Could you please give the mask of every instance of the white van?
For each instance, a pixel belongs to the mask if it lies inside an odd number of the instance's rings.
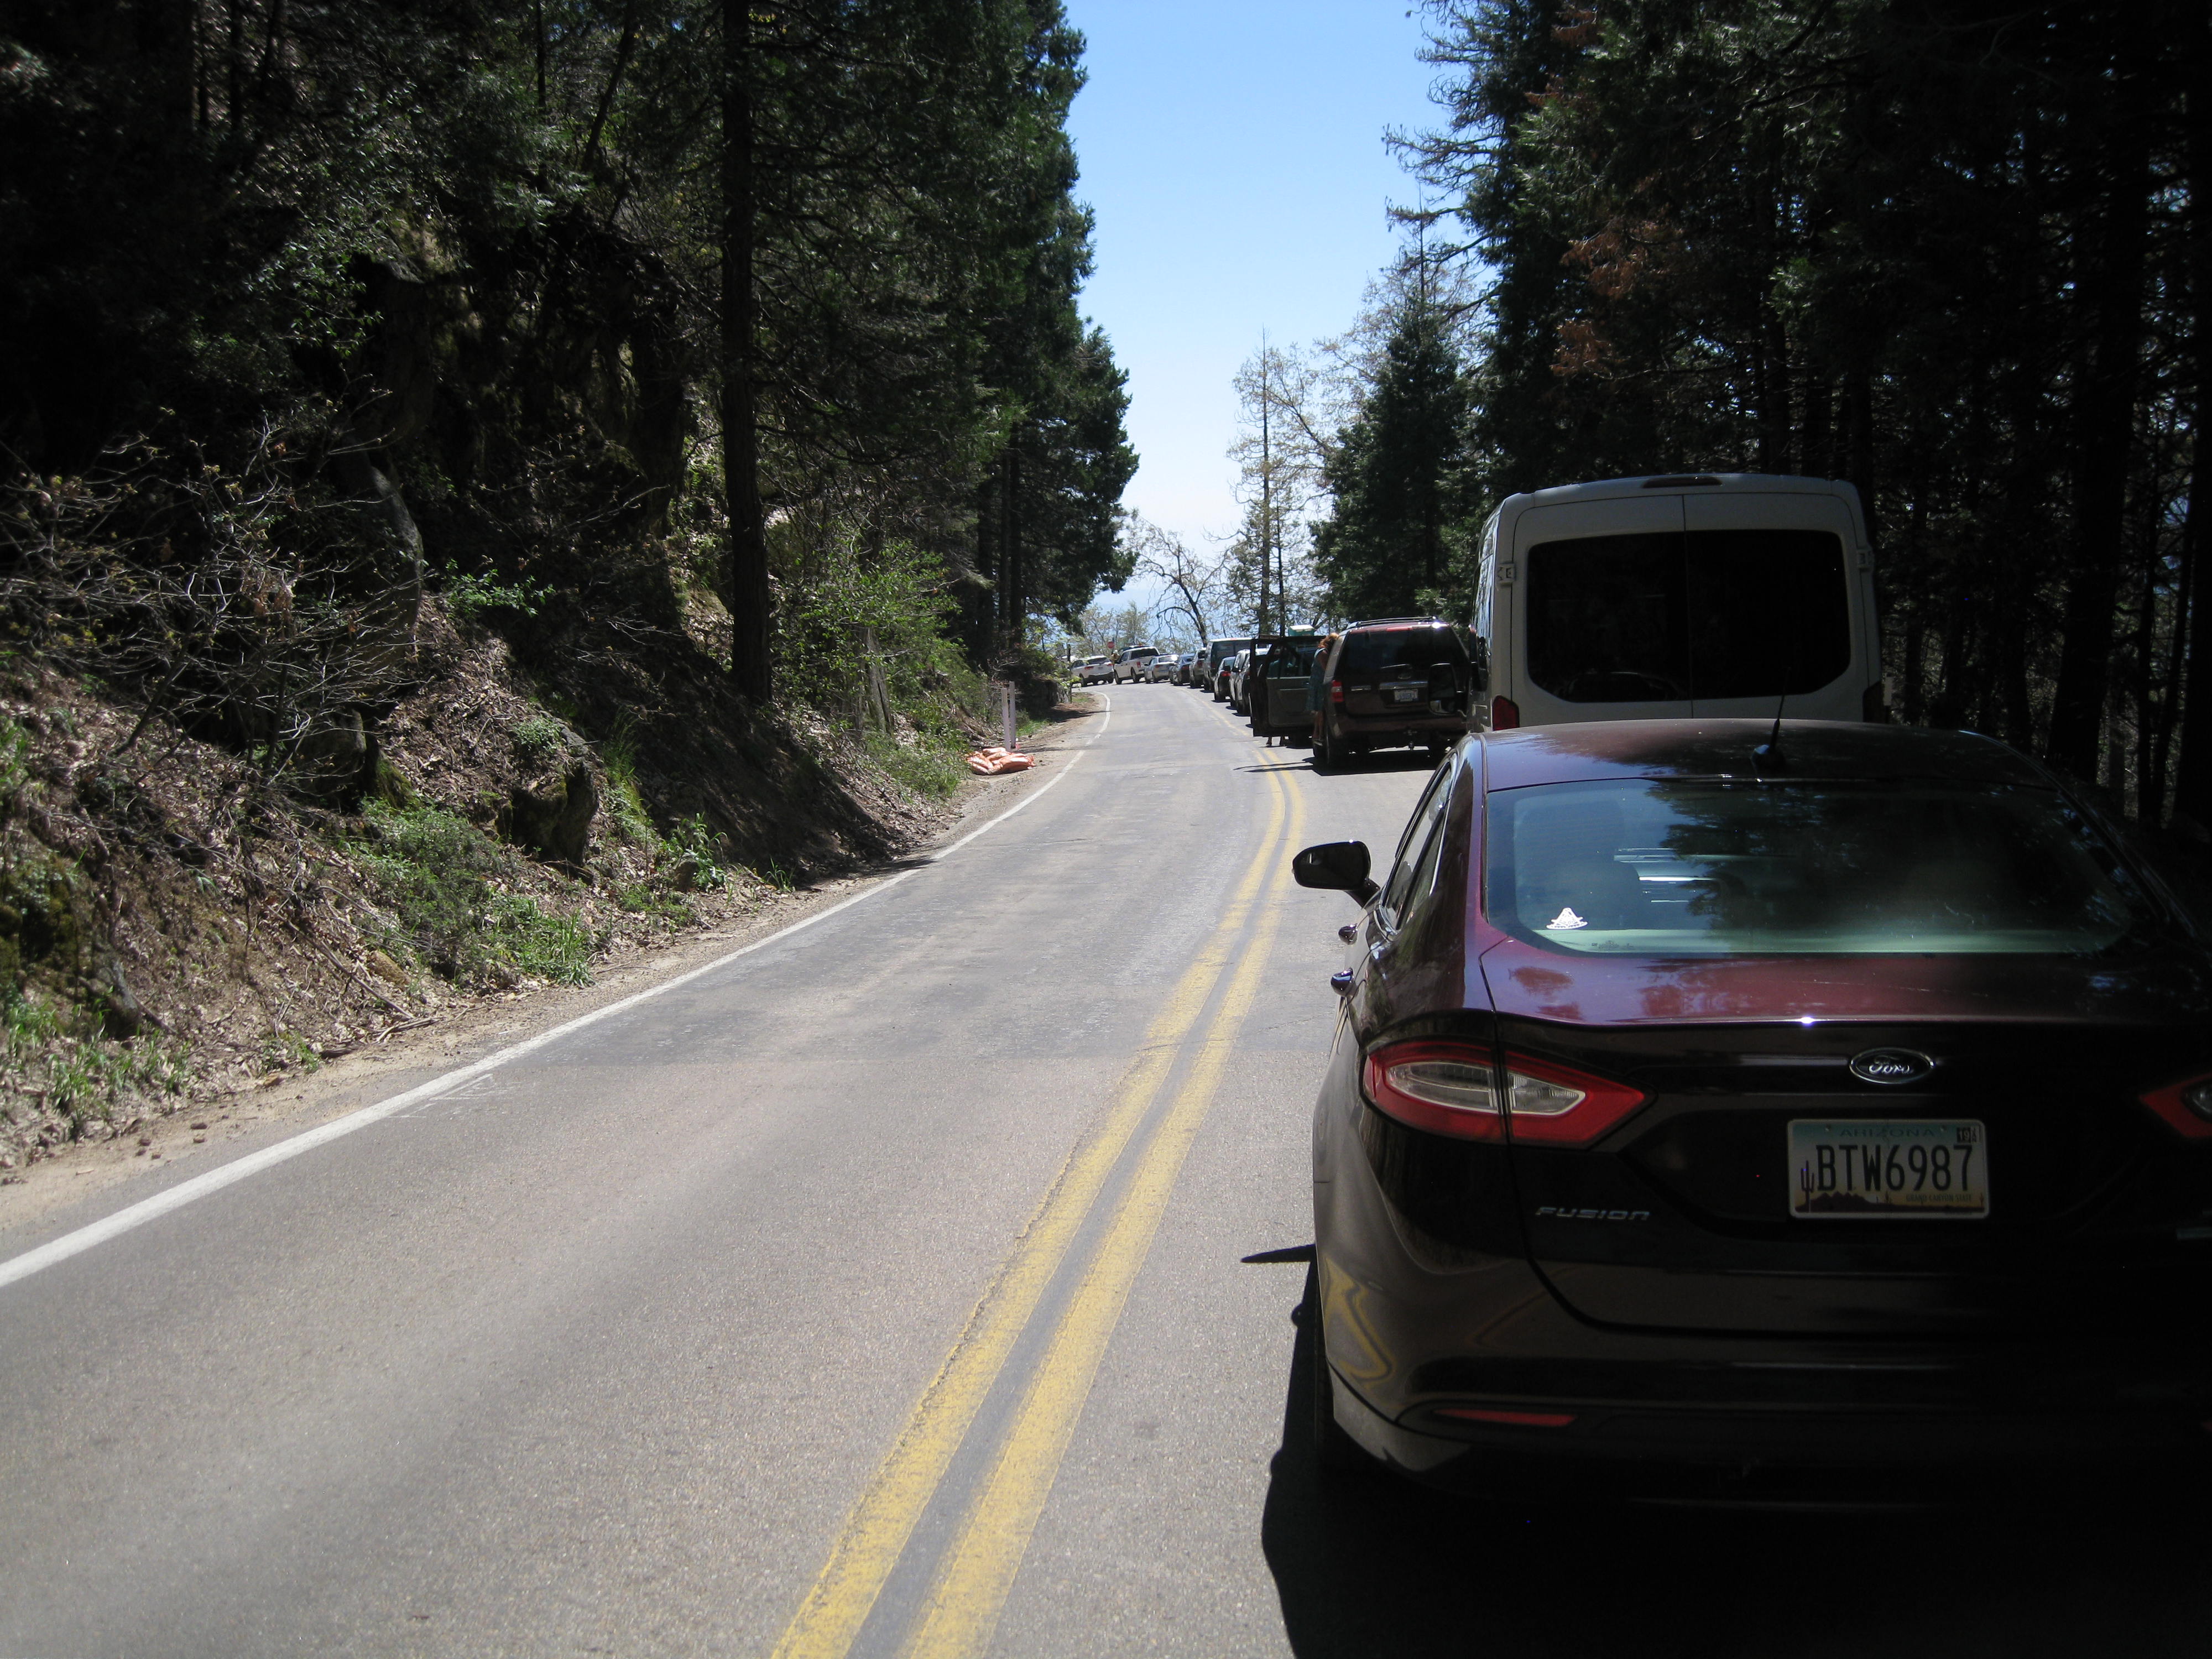
[[[1844,481],[1750,474],[1635,477],[1559,487],[1508,497],[1484,530],[1477,618],[1478,671],[1486,664],[1492,727],[1637,718],[1775,715],[1778,704],[1790,719],[1887,720],[1869,543],[1856,488]]]

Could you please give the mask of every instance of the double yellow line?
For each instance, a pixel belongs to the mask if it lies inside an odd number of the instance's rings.
[[[951,1659],[986,1650],[1130,1289],[1145,1260],[1182,1163],[1217,1091],[1271,951],[1302,807],[1278,777],[1268,777],[1273,799],[1259,856],[1237,884],[1214,934],[1170,994],[1096,1131],[1070,1155],[844,1526],[819,1576],[774,1650],[775,1659],[843,1659],[859,1635],[981,1407],[1115,1171],[1185,1055],[1181,1080],[1139,1153],[1091,1261],[1035,1369],[989,1472],[968,1508],[902,1651],[907,1659]],[[1210,1006],[1213,1015],[1192,1048],[1191,1040]]]

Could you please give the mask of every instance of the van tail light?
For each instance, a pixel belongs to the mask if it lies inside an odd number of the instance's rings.
[[[2212,1074],[2200,1074],[2141,1095],[2142,1102],[2185,1139],[2195,1140],[2212,1139]]]
[[[1516,702],[1502,695],[1492,698],[1491,715],[1491,730],[1501,731],[1518,728],[1521,723],[1520,712]]]
[[[1330,696],[1333,702],[1341,705],[1345,699],[1345,692],[1343,682],[1339,679],[1330,682]]]
[[[1509,1117],[1512,1140],[1530,1144],[1571,1147],[1593,1144],[1644,1104],[1649,1097],[1641,1090],[1549,1060],[1507,1051],[1502,1079],[1493,1052],[1486,1045],[1450,1040],[1418,1039],[1382,1045],[1366,1056],[1362,1076],[1368,1098],[1384,1114],[1410,1127],[1462,1139],[1498,1141],[1506,1139]]]

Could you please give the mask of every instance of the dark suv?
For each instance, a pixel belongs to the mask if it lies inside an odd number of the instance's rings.
[[[1475,669],[1461,630],[1437,618],[1395,618],[1351,623],[1332,650],[1322,678],[1326,688],[1317,740],[1316,763],[1332,767],[1374,748],[1425,745],[1439,758],[1460,736],[1475,728]]]

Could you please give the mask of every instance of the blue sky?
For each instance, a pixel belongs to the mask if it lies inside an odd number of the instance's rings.
[[[1077,194],[1096,210],[1096,272],[1083,295],[1083,308],[1106,331],[1130,381],[1128,428],[1142,463],[1124,501],[1200,547],[1233,531],[1238,514],[1227,452],[1237,417],[1230,379],[1267,331],[1278,343],[1302,343],[1342,331],[1355,318],[1366,283],[1393,258],[1397,237],[1385,218],[1386,203],[1413,201],[1417,188],[1382,145],[1385,128],[1427,126],[1437,113],[1426,97],[1435,70],[1418,60],[1423,20],[1397,0],[1066,0],[1070,21],[1086,35],[1088,81],[1069,118],[1082,174]]]

